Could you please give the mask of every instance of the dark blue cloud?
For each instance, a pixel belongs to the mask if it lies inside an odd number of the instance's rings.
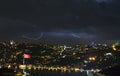
[[[120,1],[118,0],[111,1],[107,0],[61,0],[22,0],[18,1],[14,0],[9,0],[5,1],[0,1],[1,10],[0,15],[0,34],[2,34],[2,37],[3,39],[12,37],[13,38],[22,38],[24,37],[29,38],[34,40],[39,38],[41,35],[42,32],[43,34],[43,38],[58,38],[62,39],[67,38],[73,39],[71,38],[80,39],[108,39],[106,38],[113,39],[118,39],[120,38],[119,33],[120,18],[120,11],[119,7],[120,7],[119,3]]]

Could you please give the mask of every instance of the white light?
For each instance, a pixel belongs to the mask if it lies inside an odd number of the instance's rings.
[[[11,45],[13,45],[13,42],[10,42]]]
[[[88,63],[88,61],[86,60],[84,60],[84,63]]]
[[[1,68],[2,68],[1,64],[0,67]]]
[[[107,55],[108,57],[108,55],[112,56],[112,53],[108,53],[104,54]]]

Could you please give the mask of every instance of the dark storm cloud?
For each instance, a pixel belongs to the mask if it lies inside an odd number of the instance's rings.
[[[68,27],[73,26],[77,26],[94,25],[109,25],[118,24],[119,18],[116,18],[116,14],[118,17],[119,13],[117,15],[117,13],[119,10],[120,9],[115,7],[120,7],[119,3],[118,5],[118,0],[114,1],[115,2],[106,3],[106,0],[101,0],[103,1],[102,3],[98,3],[94,0],[33,0],[19,0],[21,1],[11,0],[13,1],[8,1],[8,3],[7,4],[5,0],[3,3],[1,1],[1,5],[3,13],[0,15],[10,17],[17,19],[16,18],[31,22],[32,23],[39,25],[46,25],[57,27],[61,27],[62,25]]]
[[[0,18],[0,30],[1,38],[13,38],[18,36],[24,33],[34,32],[33,28],[34,29],[34,27],[32,27],[32,25],[26,22],[19,20],[15,20],[7,18]]]
[[[49,34],[49,35],[56,36],[60,36],[64,37],[67,36],[73,38],[73,37],[80,38],[96,38],[107,39],[108,37],[111,39],[118,39],[120,38],[119,33],[120,18],[120,4],[119,6],[120,1],[118,0],[113,0],[115,1],[109,0],[64,0],[22,0],[18,1],[14,0],[3,0],[5,1],[0,1],[0,26],[0,31],[2,35],[3,33],[3,37],[7,37],[11,36],[16,37],[21,36],[28,37],[34,35],[32,36],[38,37],[42,34],[40,33],[44,33],[45,36]]]
[[[119,40],[120,39],[119,30],[120,26],[105,26],[103,27],[99,27],[99,29],[97,31],[97,37],[100,39],[107,39],[105,40],[109,39],[113,40],[111,39],[115,40]]]

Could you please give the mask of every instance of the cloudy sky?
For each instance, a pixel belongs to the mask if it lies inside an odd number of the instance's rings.
[[[4,1],[0,1],[0,40],[13,39],[19,39],[34,40],[32,41],[36,40],[47,39],[53,41],[72,41],[72,40],[77,42],[77,40],[119,40],[120,38],[120,34],[119,36],[120,30],[120,5],[119,6],[120,0],[18,0],[2,0]]]

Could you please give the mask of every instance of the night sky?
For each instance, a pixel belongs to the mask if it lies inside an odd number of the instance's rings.
[[[0,40],[8,40],[12,39],[25,40],[37,41],[42,40],[49,40],[53,42],[77,42],[81,40],[107,40],[119,40],[120,38],[120,12],[120,0],[3,0],[1,1],[0,2]]]

